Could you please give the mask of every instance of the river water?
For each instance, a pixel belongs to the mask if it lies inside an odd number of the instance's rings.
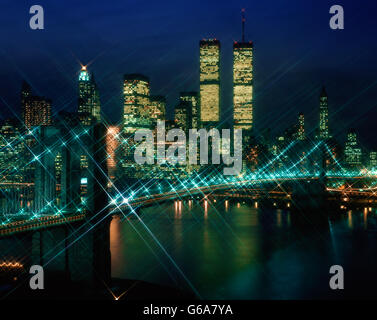
[[[112,276],[116,278],[132,279],[167,285],[193,292],[200,298],[215,299],[330,299],[376,297],[377,275],[377,213],[375,208],[361,208],[356,211],[344,211],[338,219],[331,220],[320,226],[315,225],[311,217],[303,217],[307,224],[297,223],[294,214],[286,210],[271,208],[263,208],[255,202],[247,203],[232,201],[212,203],[208,202],[177,201],[143,209],[140,218],[115,217],[111,223],[110,236],[112,260]],[[331,290],[329,286],[330,277],[329,270],[332,265],[342,265],[344,272],[344,290]]]

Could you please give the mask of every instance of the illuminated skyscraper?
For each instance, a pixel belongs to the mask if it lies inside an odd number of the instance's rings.
[[[345,151],[344,149],[345,161],[346,165],[352,168],[356,167],[360,167],[362,164],[362,151],[358,144],[357,139],[357,135],[354,129],[352,129],[348,132],[347,136],[347,140],[345,144]]]
[[[150,92],[150,88],[149,79],[143,75],[137,74],[128,74],[124,76],[124,83],[123,92],[124,100],[123,123],[123,128],[124,132],[129,133],[133,133],[139,128],[145,128],[150,127],[151,123],[151,113]]]
[[[153,122],[156,123],[158,119],[159,120],[165,120],[166,116],[166,100],[164,96],[151,96],[150,99],[150,116]]]
[[[58,152],[54,160],[55,177],[56,185],[56,190],[55,188],[56,193],[57,201],[59,201],[61,188],[62,178],[63,164],[62,153],[60,152]]]
[[[318,138],[321,139],[327,139],[331,138],[329,131],[329,122],[328,117],[329,119],[328,104],[328,97],[326,92],[325,87],[323,87],[320,96],[320,100],[319,121],[319,129]]]
[[[245,21],[244,14],[244,9],[242,12],[242,42],[234,42],[233,47],[233,96],[234,118],[234,128],[237,129],[251,130],[253,126],[253,104],[252,100],[253,94],[253,46],[252,42],[245,42],[244,31],[244,25]]]
[[[29,96],[25,98],[24,102],[23,119],[24,125],[29,129],[34,126],[48,126],[52,124],[51,115],[51,100],[47,99],[43,97],[33,96],[29,95]]]
[[[79,87],[78,110],[78,115],[80,123],[85,126],[88,126],[97,121],[97,122],[101,121],[100,112],[100,102],[98,89],[96,84],[94,78],[93,74],[88,72],[86,66],[82,66],[79,76]],[[81,177],[87,177],[88,159],[86,155],[80,155],[80,163]]]
[[[220,119],[220,42],[217,40],[202,40],[200,43],[200,118],[203,126],[216,125]]]
[[[297,139],[300,140],[305,140],[305,120],[304,115],[303,113],[299,113],[298,120],[297,135]]]
[[[92,74],[88,72],[86,66],[83,66],[80,72],[79,77],[79,92],[78,107],[78,111],[80,122],[84,125],[90,125],[94,121],[101,122],[100,109],[100,103],[99,92],[93,76]]]
[[[163,100],[159,105],[155,98],[153,103],[151,102],[150,91],[150,85],[149,78],[140,74],[124,74],[123,92],[124,102],[122,129],[119,150],[119,167],[123,168],[119,174],[129,178],[142,178],[148,170],[151,170],[150,166],[137,164],[134,159],[134,155],[135,149],[140,142],[135,142],[133,134],[139,129],[146,128],[151,128],[156,119],[152,119],[152,116],[161,116],[160,111],[155,108],[158,104],[161,108],[163,104]]]
[[[180,95],[180,100],[183,101],[190,103],[192,121],[190,125],[191,127],[189,128],[198,129],[200,128],[200,109],[198,93],[196,92],[181,92]]]

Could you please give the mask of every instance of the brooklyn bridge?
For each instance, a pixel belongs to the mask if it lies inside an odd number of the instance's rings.
[[[306,171],[298,170],[295,163],[279,171],[269,171],[271,162],[265,168],[252,172],[246,172],[238,176],[224,176],[211,170],[194,173],[188,178],[165,181],[156,179],[124,181],[119,185],[108,173],[108,155],[104,146],[106,128],[101,123],[83,130],[78,127],[40,127],[35,133],[35,144],[31,150],[35,169],[35,182],[0,182],[1,199],[0,228],[1,267],[10,269],[23,267],[26,271],[28,266],[38,264],[53,272],[64,273],[71,281],[84,281],[92,285],[100,281],[106,283],[111,280],[111,268],[109,243],[110,239],[109,228],[112,218],[117,215],[125,218],[143,220],[143,215],[139,213],[143,208],[165,202],[199,202],[205,207],[217,201],[227,202],[240,199],[252,203],[256,206],[268,206],[290,210],[296,215],[312,215],[325,216],[344,213],[348,208],[370,208],[377,205],[377,173],[369,171],[350,172],[339,167],[328,171],[325,163]],[[61,180],[57,181],[54,174],[54,162],[58,153],[62,156]],[[318,142],[308,154],[313,153],[326,154],[326,142]],[[81,176],[80,161],[84,155],[87,160],[87,168],[85,177]],[[23,248],[15,254],[15,247]]]

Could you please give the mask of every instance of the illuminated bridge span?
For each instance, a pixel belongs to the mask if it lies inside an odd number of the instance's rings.
[[[211,197],[226,192],[232,196],[241,192],[265,197],[272,196],[290,197],[294,191],[309,182],[320,182],[326,177],[327,192],[334,197],[360,197],[374,199],[376,190],[377,172],[348,172],[339,167],[339,172],[323,172],[317,167],[304,173],[297,169],[297,162],[279,173],[270,171],[271,164],[282,156],[290,147],[280,153],[277,157],[255,172],[238,177],[225,176],[213,173],[195,173],[188,179],[162,183],[157,180],[151,180],[134,184],[122,190],[113,185],[107,173],[107,157],[105,147],[105,126],[99,125],[84,128],[77,126],[60,124],[59,126],[37,128],[35,134],[36,146],[31,149],[35,166],[35,183],[22,183],[0,182],[0,236],[7,235],[80,221],[90,221],[95,217],[102,217],[114,214],[134,214],[140,208],[175,199],[187,199],[197,197]],[[55,159],[59,153],[61,160],[61,176],[58,181],[54,173]],[[81,166],[82,158],[87,164],[84,170]],[[319,149],[320,143],[313,146],[313,152]]]
[[[142,207],[176,199],[184,199],[192,197],[202,196],[206,197],[217,193],[221,191],[229,191],[252,190],[256,193],[263,193],[277,190],[274,189],[279,189],[282,194],[287,195],[287,191],[282,190],[281,183],[303,180],[311,180],[309,179],[317,180],[318,177],[309,178],[307,177],[293,178],[289,178],[269,179],[243,180],[217,184],[212,184],[204,186],[199,186],[154,194],[132,198],[120,195],[110,201],[110,207],[113,213],[125,211],[134,208]],[[269,187],[261,188],[263,184],[269,185]]]
[[[235,188],[236,184],[232,186],[228,184],[221,184],[212,186],[198,187],[190,189],[177,190],[173,192],[167,192],[138,197],[129,200],[125,198],[118,204],[115,200],[110,200],[108,207],[108,214],[112,215],[121,213],[130,215],[135,214],[138,209],[144,207],[172,200],[190,198],[197,196],[210,196],[220,191],[233,190],[240,190],[239,188]],[[4,216],[0,228],[0,236],[12,235],[17,233],[37,230],[50,227],[54,227],[68,223],[83,221],[88,218],[88,214],[80,210],[76,212],[62,212],[54,214],[33,214],[11,215]],[[254,188],[254,192],[266,194],[266,190]],[[280,194],[287,194],[282,191],[278,192]],[[242,184],[246,183],[243,180]]]
[[[60,225],[74,222],[81,221],[85,219],[85,214],[80,213],[78,214],[73,214],[65,216],[59,215],[49,215],[37,217],[25,217],[20,220],[13,221],[10,219],[4,222],[0,227],[0,236],[7,236],[23,232],[34,231],[39,229],[43,229],[49,227],[55,227]]]
[[[306,183],[310,181],[319,181],[319,176],[310,177],[310,176],[295,177],[291,177],[268,178],[248,180],[240,180],[217,184],[212,184],[204,186],[198,186],[170,191],[130,197],[121,194],[109,200],[107,214],[111,215],[118,214],[132,215],[136,213],[140,208],[178,199],[208,198],[221,196],[225,196],[246,197],[261,197],[291,199],[292,195],[292,185],[299,183]],[[88,218],[88,213],[80,209],[71,212],[67,211],[50,214],[36,214],[8,215],[4,217],[0,226],[0,236],[4,236],[44,228],[57,226],[68,223],[83,221]],[[377,177],[375,176],[357,176],[353,177],[336,175],[338,176],[327,176],[329,184],[343,183],[337,188],[326,188],[330,198],[335,196],[340,201],[347,202],[352,197],[358,197],[364,199],[368,202],[373,203],[377,202],[377,186],[362,188],[351,187],[363,180],[368,179],[374,181]],[[349,187],[344,186],[345,177]]]
[[[215,194],[221,191],[229,191],[236,192],[242,190],[249,190],[256,194],[277,193],[289,197],[292,193],[292,185],[310,181],[318,181],[320,177],[304,175],[296,177],[289,176],[285,177],[279,176],[279,177],[244,180],[237,179],[223,183],[215,183],[203,186],[192,186],[189,184],[195,184],[195,182],[186,182],[189,186],[181,189],[139,196],[135,197],[129,195],[129,190],[123,194],[120,193],[110,200],[110,207],[113,213],[120,211],[127,211],[127,208],[134,208],[146,206],[177,199],[182,199],[199,196],[206,196]],[[363,189],[357,188],[353,188],[352,185],[356,184],[361,180],[370,180],[377,183],[377,175],[356,176],[352,177],[348,175],[335,175],[327,177],[329,184],[337,184],[340,186],[336,188],[327,187],[326,190],[330,193],[337,193],[355,195],[362,195],[366,197],[377,196],[377,187],[367,187]],[[180,185],[186,185],[183,181]],[[345,187],[346,183],[350,187]]]

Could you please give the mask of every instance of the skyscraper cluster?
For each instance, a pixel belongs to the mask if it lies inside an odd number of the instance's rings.
[[[219,39],[205,39],[199,41],[199,84],[198,91],[184,91],[180,93],[174,111],[172,120],[168,119],[166,97],[159,95],[153,95],[149,78],[142,74],[124,74],[122,88],[123,97],[122,106],[122,118],[119,124],[108,126],[106,148],[108,155],[108,165],[112,179],[117,175],[124,175],[136,178],[150,177],[164,178],[168,175],[177,176],[189,174],[192,168],[178,166],[174,168],[161,165],[141,168],[136,165],[133,157],[136,144],[132,135],[139,129],[145,128],[154,130],[158,120],[163,120],[167,130],[176,127],[184,130],[206,128],[222,128],[221,83],[221,47]],[[319,165],[316,159],[308,160],[307,151],[312,144],[325,140],[329,146],[327,162],[329,166],[341,162],[345,167],[358,169],[365,165],[371,168],[377,168],[377,151],[365,152],[360,145],[357,133],[353,130],[348,133],[344,147],[340,147],[331,134],[328,96],[324,86],[320,92],[318,104],[318,120],[313,140],[306,126],[304,113],[298,113],[297,122],[275,138],[271,138],[271,132],[266,128],[256,135],[254,116],[254,67],[253,42],[245,40],[245,18],[242,10],[242,34],[241,41],[234,41],[233,48],[232,89],[233,113],[233,128],[243,130],[243,145],[238,147],[244,150],[245,165],[252,169],[264,164],[272,158],[276,158],[273,170],[282,168],[297,158],[298,167],[305,171],[305,166]],[[25,148],[20,145],[15,146],[16,142],[24,139],[30,148],[33,144],[33,137],[29,133],[33,128],[41,126],[51,126],[53,123],[50,99],[32,94],[31,86],[23,81],[21,92],[21,121],[5,120],[0,127],[1,142],[0,161],[2,176],[10,177],[7,165],[21,153],[26,155]],[[93,74],[83,65],[77,77],[77,109],[75,113],[61,115],[64,119],[72,118],[84,128],[98,122],[103,122],[99,90]],[[293,140],[297,142],[293,155],[280,154]],[[60,153],[55,162],[58,177],[61,164]],[[82,168],[86,168],[88,159],[82,157],[80,164]]]
[[[219,127],[221,119],[221,48],[220,41],[216,39],[204,39],[199,42],[199,92],[182,92],[179,97],[180,101],[176,106],[175,117],[175,122],[186,128],[204,128]],[[125,74],[123,88],[124,106],[122,124],[123,132],[128,133],[134,132],[139,128],[151,127],[156,119],[166,120],[166,102],[163,96],[157,98],[151,95],[149,78],[141,74]],[[253,127],[253,42],[245,42],[244,29],[245,20],[243,11],[242,18],[242,41],[233,43],[233,100],[234,128],[250,131]]]

